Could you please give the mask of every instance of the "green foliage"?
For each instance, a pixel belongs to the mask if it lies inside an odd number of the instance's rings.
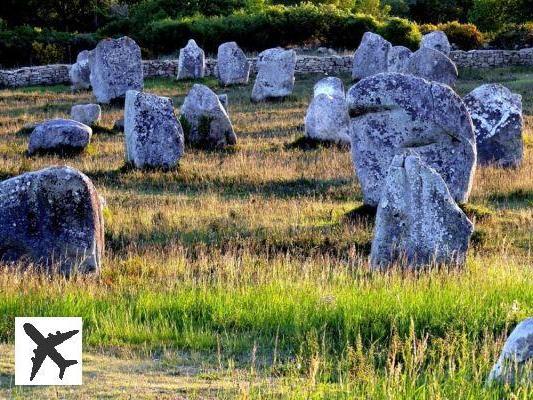
[[[395,17],[388,19],[378,32],[386,39],[396,45],[402,45],[415,50],[418,46],[421,39],[421,34],[417,25],[405,19]]]
[[[533,6],[530,0],[474,0],[472,8],[469,13],[469,21],[477,25],[483,31],[489,31],[494,32],[502,29],[505,24],[514,23],[520,23],[531,22],[533,19]]]
[[[512,24],[507,24],[497,32],[494,35],[490,43],[494,46],[500,48],[506,48],[510,49],[515,48],[522,48],[533,47],[533,22],[518,25]]]
[[[420,25],[420,29],[423,34],[436,30],[441,30],[445,32],[451,43],[453,43],[463,50],[469,50],[478,48],[482,46],[484,42],[484,35],[479,31],[475,25],[471,24],[462,24],[457,21],[435,25],[429,24]]]

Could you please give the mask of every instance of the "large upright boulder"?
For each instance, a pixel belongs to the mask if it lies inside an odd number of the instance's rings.
[[[282,98],[292,94],[294,86],[295,79],[294,75],[296,63],[296,53],[292,50],[286,50],[279,48],[274,48],[266,50],[259,54],[257,62],[258,73],[255,82],[252,92],[251,101],[256,102],[276,98]]]
[[[28,154],[32,155],[36,153],[48,153],[69,154],[83,151],[89,144],[92,134],[92,128],[77,121],[65,119],[52,119],[39,124],[36,126],[30,136],[28,148]]]
[[[186,141],[192,145],[197,147],[218,148],[236,144],[237,139],[232,125],[226,110],[221,103],[219,97],[210,89],[206,85],[195,84],[187,95],[181,108],[181,116],[186,122]]]
[[[388,51],[387,62],[387,72],[398,72],[400,73],[406,70],[410,58],[412,54],[411,50],[403,46],[394,46]]]
[[[185,47],[180,50],[178,62],[178,69],[177,78],[178,80],[187,79],[194,79],[203,78],[205,75],[205,70],[206,66],[205,61],[205,53],[197,44],[194,39],[190,39]]]
[[[347,105],[345,99],[339,96],[334,96],[324,93],[320,93],[314,97],[308,108],[305,120],[305,133],[307,137],[317,140],[337,143],[346,145],[350,145],[349,126],[350,120]]]
[[[371,32],[366,32],[363,36],[362,40],[353,57],[352,78],[355,80],[363,79],[369,76],[388,71],[388,53],[392,47],[391,43],[390,43],[379,35]]]
[[[489,383],[516,384],[523,382],[531,384],[533,380],[533,318],[528,318],[517,325],[508,338],[504,345],[503,349],[497,362],[491,371],[488,380]]]
[[[126,162],[130,163],[137,168],[144,169],[160,168],[165,169],[176,167],[184,151],[184,139],[182,127],[175,115],[172,100],[168,98],[136,91],[127,91],[124,115],[124,124],[126,155]]]
[[[81,104],[72,106],[71,111],[71,119],[75,121],[81,122],[83,124],[90,126],[97,124],[101,118],[101,109],[100,105],[96,104]]]
[[[76,63],[72,64],[69,70],[69,75],[73,90],[89,89],[91,85],[90,78],[90,66],[89,61],[90,51],[84,50],[78,54],[77,58]]]
[[[84,272],[95,272],[99,270],[104,249],[104,232],[101,200],[89,178],[77,170],[67,167],[54,167],[28,173],[0,182],[0,260],[6,262],[32,263],[49,267],[56,266],[64,273],[69,274],[75,271]]]
[[[434,264],[460,264],[464,262],[470,239],[473,232],[473,225],[454,201],[443,178],[433,169],[429,167],[416,155],[401,154],[394,157],[385,180],[381,198],[377,209],[376,222],[371,251],[371,265],[375,268],[385,268],[396,263],[412,267]]]
[[[123,98],[128,90],[143,90],[143,71],[140,48],[133,40],[126,36],[116,39],[105,39],[99,42],[97,46],[91,53],[89,58],[90,62],[90,79],[94,95],[99,103],[108,103],[115,99]]]
[[[452,87],[454,86],[458,77],[458,71],[455,63],[442,52],[429,48],[422,47],[411,55],[407,63],[407,65],[402,72],[421,77],[428,80],[442,83]]]
[[[351,120],[352,155],[356,172],[362,187],[365,205],[377,206],[380,198],[387,171],[394,156],[409,148],[417,152],[424,162],[434,169],[443,177],[455,201],[462,203],[467,201],[470,191],[475,168],[476,154],[475,140],[472,123],[466,107],[458,95],[450,87],[434,82],[430,82],[418,77],[396,73],[384,73],[363,79],[348,90],[347,99]]]
[[[439,51],[443,53],[448,57],[451,51],[451,46],[446,35],[443,31],[437,30],[423,35],[420,45],[421,48],[430,48]]]
[[[338,97],[345,100],[345,90],[343,82],[340,78],[334,77],[325,77],[318,81],[314,86],[313,92],[313,96],[316,97],[321,94],[325,94],[334,97]]]
[[[249,80],[250,68],[250,64],[245,54],[239,47],[236,42],[227,42],[219,46],[217,57],[217,64],[218,78],[221,84],[225,86],[239,84],[247,84]]]
[[[478,163],[482,165],[493,164],[503,167],[518,167],[523,159],[523,121],[521,95],[512,92],[507,88],[499,84],[486,84],[475,89],[464,97],[464,101],[473,121],[477,145]]]

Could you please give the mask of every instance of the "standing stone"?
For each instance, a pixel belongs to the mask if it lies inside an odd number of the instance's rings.
[[[62,273],[70,274],[76,270],[83,273],[99,271],[104,248],[104,232],[101,200],[89,178],[80,172],[70,167],[54,167],[28,173],[0,182],[0,260],[7,262],[35,263],[49,267],[57,265]]]
[[[229,145],[235,145],[237,140],[234,130],[227,113],[216,94],[205,85],[195,84],[190,91],[184,101],[181,111],[182,118],[186,121],[186,141],[194,146],[212,148],[220,148]]]
[[[41,152],[49,152],[63,154],[74,153],[83,151],[89,144],[92,134],[92,128],[77,121],[64,119],[52,119],[37,125],[31,134],[29,141],[28,154],[32,155]]]
[[[436,30],[427,34],[423,35],[420,45],[421,48],[430,48],[439,51],[443,53],[448,57],[451,51],[451,46],[446,35],[443,31]]]
[[[359,80],[382,72],[387,72],[388,64],[388,53],[392,46],[390,43],[379,35],[371,32],[366,32],[363,36],[362,40],[354,55],[353,60],[352,78],[355,80]]]
[[[176,167],[184,151],[184,140],[182,127],[175,115],[172,100],[168,98],[131,90],[127,92],[126,97],[124,117],[125,144],[126,150],[126,162],[131,164],[137,168],[144,169],[157,168],[168,169]]]
[[[89,57],[90,53],[87,49],[78,54],[76,62],[71,67],[69,71],[69,75],[72,85],[72,90],[89,89],[91,85],[90,78],[90,72]]]
[[[428,48],[421,48],[413,53],[409,59],[407,66],[403,72],[409,74],[421,77],[428,80],[442,83],[452,87],[454,86],[458,76],[458,71],[454,62],[444,54],[442,52]]]
[[[345,99],[338,96],[332,96],[325,93],[321,93],[314,97],[307,111],[305,119],[305,132],[306,136],[315,140],[333,142],[348,145],[350,144],[349,127],[350,120],[347,105]]]
[[[475,89],[465,97],[464,101],[473,121],[477,144],[478,164],[484,165],[493,164],[503,167],[518,167],[523,159],[523,121],[521,95],[513,93],[507,88],[499,84],[486,84]]]
[[[347,99],[351,120],[352,155],[355,169],[362,187],[365,204],[374,206],[378,204],[386,175],[391,162],[395,155],[400,154],[406,149],[412,149],[419,154],[422,160],[441,175],[446,183],[455,201],[462,203],[466,202],[470,192],[476,159],[475,139],[471,119],[465,106],[460,98],[450,87],[413,76],[395,73],[385,73],[363,79],[348,90]]]
[[[105,39],[99,42],[95,50],[91,51],[90,62],[90,79],[94,95],[99,103],[108,103],[114,99],[123,98],[128,90],[143,90],[143,69],[141,59],[141,51],[138,45],[133,40],[125,36],[118,39]]]
[[[249,80],[250,64],[245,54],[238,46],[236,42],[229,42],[220,45],[218,49],[217,62],[218,77],[220,82],[223,86],[238,84],[247,84]]]
[[[228,104],[229,100],[228,99],[228,95],[226,94],[220,94],[216,96],[218,96],[219,100],[226,111],[227,113],[228,111]]]
[[[266,50],[259,54],[257,62],[258,73],[256,79],[252,92],[251,99],[253,102],[257,102],[274,98],[282,98],[292,94],[294,86],[295,79],[294,75],[296,63],[296,54],[294,50],[284,50],[280,48],[275,48]]]
[[[314,98],[321,94],[325,94],[334,97],[338,97],[344,100],[345,98],[345,90],[343,82],[340,78],[334,77],[326,77],[317,82],[314,86]]]
[[[178,62],[178,71],[177,78],[178,80],[187,79],[194,79],[203,78],[205,75],[205,70],[206,66],[205,61],[205,53],[196,43],[193,39],[190,39],[185,47],[180,50]]]
[[[497,362],[494,366],[488,378],[488,383],[496,383],[519,384],[523,379],[526,383],[530,383],[533,379],[533,318],[528,318],[518,324],[506,341],[501,354]]]
[[[373,268],[385,268],[395,263],[406,264],[414,267],[432,264],[462,264],[465,260],[470,238],[473,232],[473,225],[454,201],[445,182],[437,172],[423,163],[417,155],[402,154],[394,157],[385,180],[382,195],[377,210],[375,231],[371,251],[371,264]]]
[[[76,105],[72,106],[71,111],[71,119],[75,121],[81,122],[83,124],[90,126],[97,124],[101,118],[101,109],[100,105],[96,104],[84,104],[80,105]]]
[[[412,54],[411,50],[403,46],[394,46],[389,50],[387,60],[387,72],[397,72],[401,73],[406,69],[410,58]]]

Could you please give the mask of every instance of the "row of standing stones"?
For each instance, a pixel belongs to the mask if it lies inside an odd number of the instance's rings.
[[[355,171],[362,186],[364,203],[377,208],[376,222],[370,257],[370,264],[378,270],[397,263],[413,267],[436,263],[464,263],[474,225],[457,205],[468,200],[476,163],[515,167],[520,164],[523,154],[521,97],[500,85],[483,85],[462,99],[452,90],[459,72],[448,56],[450,45],[444,33],[434,32],[423,37],[420,49],[414,52],[400,46],[394,46],[378,35],[367,32],[355,53],[352,76],[356,82],[345,95],[343,82],[337,77],[327,77],[317,82],[305,119],[305,133],[312,139],[350,144]],[[126,161],[137,168],[174,168],[184,154],[185,140],[193,145],[219,148],[235,144],[237,139],[222,98],[205,85],[195,84],[186,97],[177,120],[171,99],[143,92],[143,77],[140,49],[132,39],[125,37],[101,41],[94,50],[80,53],[70,72],[74,88],[92,88],[98,103],[107,103],[125,96],[124,123]],[[57,264],[63,273],[99,271],[104,247],[102,201],[88,177],[70,167],[53,167],[0,182],[0,257],[5,261],[25,261],[49,266]],[[70,120],[58,119],[44,122],[35,127],[30,137],[28,152],[34,154],[44,151],[81,151],[89,144],[92,133],[91,127],[102,117],[99,104],[73,105]],[[276,48],[263,51],[258,58],[258,72],[251,96],[253,102],[286,97],[294,90],[295,51]],[[507,365],[511,361],[523,365],[533,357],[533,320],[526,320],[512,333],[501,357],[490,376],[490,380],[515,379]],[[250,72],[249,60],[235,42],[219,46],[217,74],[222,85],[248,84]],[[179,54],[178,79],[198,79],[205,75],[205,53],[191,39]]]

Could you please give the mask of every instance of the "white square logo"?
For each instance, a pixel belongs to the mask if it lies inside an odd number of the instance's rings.
[[[82,318],[72,317],[45,317],[41,318],[33,317],[16,317],[15,322],[15,385],[82,385]]]

